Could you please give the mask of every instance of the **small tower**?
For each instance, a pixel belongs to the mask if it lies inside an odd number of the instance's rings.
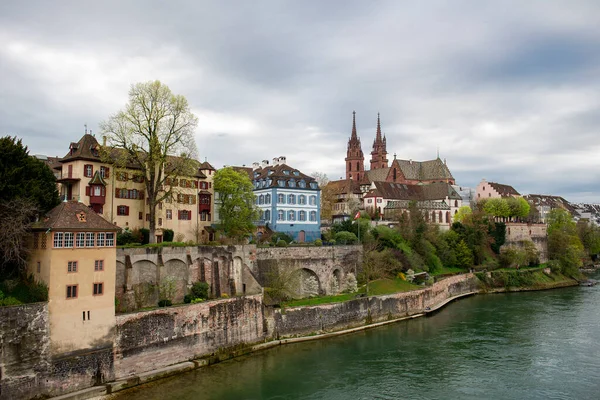
[[[364,155],[361,147],[361,143],[357,134],[355,116],[356,112],[353,110],[353,120],[351,137],[348,142],[346,162],[346,179],[352,179],[358,182],[364,175]]]
[[[388,168],[387,150],[386,148],[387,146],[385,134],[382,139],[380,120],[380,116],[378,112],[376,137],[373,143],[373,149],[371,153],[371,160],[370,162],[371,166],[371,170],[384,168]]]

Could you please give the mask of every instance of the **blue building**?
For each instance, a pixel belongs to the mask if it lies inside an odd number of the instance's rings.
[[[298,242],[309,242],[320,238],[320,189],[315,179],[287,165],[285,157],[273,158],[273,165],[265,159],[261,165],[257,162],[253,164],[252,173],[256,203],[261,213],[261,219],[272,231],[283,232],[291,236]]]

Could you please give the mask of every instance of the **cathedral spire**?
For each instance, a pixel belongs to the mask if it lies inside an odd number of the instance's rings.
[[[352,129],[351,140],[358,140],[357,136],[356,123],[355,117],[356,113],[357,112],[353,111],[353,118]]]
[[[387,168],[388,164],[387,153],[387,146],[386,139],[382,138],[380,118],[380,114],[378,112],[377,121],[377,125],[376,136],[373,143],[373,149],[371,153],[371,169]]]
[[[378,143],[382,141],[381,131],[380,120],[380,113],[378,113],[377,122],[376,140],[377,144]]]

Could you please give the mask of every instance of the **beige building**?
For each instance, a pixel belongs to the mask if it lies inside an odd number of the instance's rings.
[[[94,136],[86,133],[79,141],[70,144],[68,153],[52,166],[56,174],[62,199],[79,201],[87,205],[107,220],[121,228],[136,229],[149,227],[150,215],[148,200],[145,195],[146,187],[143,171],[132,164],[124,169],[115,169],[110,163],[104,162],[101,156],[101,147]],[[158,204],[156,217],[157,241],[162,241],[164,229],[171,229],[175,232],[174,241],[183,241],[206,242],[211,239],[210,228],[214,213],[213,189],[212,184],[215,170],[207,161],[197,164],[196,173],[192,176],[169,180],[165,182],[172,187],[172,198]]]
[[[83,204],[75,201],[70,201],[62,203],[49,212],[42,220],[34,224],[32,250],[27,270],[38,280],[47,283],[49,290],[49,300],[48,305],[50,324],[52,354],[56,354],[112,345],[112,329],[115,324],[116,233],[119,229]]]

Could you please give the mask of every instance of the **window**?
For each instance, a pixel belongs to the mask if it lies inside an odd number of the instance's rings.
[[[117,215],[120,216],[128,216],[129,214],[129,208],[128,206],[120,205],[117,208]]]
[[[306,203],[306,197],[305,195],[302,195],[298,196],[298,204],[303,205],[307,204]]]
[[[167,209],[166,212],[166,219],[168,220],[172,220],[172,211],[171,209]]]
[[[299,211],[298,214],[298,220],[301,221],[306,221],[306,212],[304,211]]]
[[[317,219],[317,215],[316,211],[311,211],[310,214],[310,221],[316,221]]]
[[[377,201],[377,203],[382,203],[382,199],[380,198],[378,198]]]
[[[296,202],[295,196],[294,194],[290,194],[289,196],[288,194],[288,204],[295,204]]]
[[[278,180],[278,186],[283,187],[285,187],[285,180]]]
[[[261,194],[259,197],[259,204],[264,204],[264,195]]]
[[[148,213],[146,213],[146,221],[148,221],[149,223],[150,219],[150,214]]]
[[[127,181],[128,177],[127,173],[125,172],[119,172],[117,175],[117,180],[122,181]]]
[[[283,210],[279,210],[278,213],[278,221],[284,221],[284,212]]]
[[[109,168],[105,167],[106,166],[101,166],[100,169],[100,174],[102,178],[108,178],[109,176]]]
[[[54,240],[53,247],[56,248],[62,248],[63,246],[63,233],[61,232],[55,232],[54,235]]]
[[[294,180],[290,180],[288,183],[288,186],[291,187],[296,187],[296,182]]]
[[[66,298],[68,299],[73,298],[77,298],[78,286],[79,285],[68,285],[66,288]]]
[[[105,233],[101,232],[100,232],[96,234],[96,243],[98,247],[102,247],[105,246]]]
[[[143,212],[139,212],[138,214],[139,220],[142,220],[143,218]]]
[[[267,222],[271,221],[270,220],[270,210],[266,210],[264,214],[264,220]]]
[[[373,199],[370,198],[367,200],[368,204],[372,204],[373,200]]]
[[[289,210],[291,211],[288,211],[288,220],[291,221],[295,221],[295,212],[293,210]]]
[[[94,185],[93,188],[93,196],[101,196],[103,195],[102,191],[102,187],[98,185]]]
[[[41,262],[38,261],[37,264],[37,273],[40,273],[41,271]]]
[[[95,235],[94,233],[86,233],[86,241],[85,246],[88,247],[94,247],[94,243]]]
[[[161,226],[162,226],[162,218],[158,218],[158,225]]]
[[[318,187],[317,183],[316,182],[312,182],[311,181],[310,186],[313,189],[317,189]]]
[[[265,204],[271,204],[271,196],[270,194],[266,194],[265,197]]]
[[[310,196],[309,202],[310,200],[310,205],[316,205],[316,196]]]
[[[85,164],[87,165],[84,165],[84,176],[87,177],[92,177],[93,173],[93,166],[89,164]]]
[[[72,248],[74,244],[74,233],[72,232],[65,232],[64,235],[64,247],[67,248]]]
[[[285,195],[281,194],[278,194],[278,198],[277,203],[280,204],[284,204],[285,200]]]
[[[68,265],[67,272],[71,273],[73,272],[77,272],[77,261],[68,261]]]
[[[93,295],[102,295],[103,293],[103,283],[94,283],[93,286]]]
[[[106,245],[107,247],[111,247],[114,246],[114,232],[108,232],[110,233],[106,233]]]
[[[301,188],[305,188],[306,186],[306,182],[303,180],[302,179],[299,183],[299,187]]]
[[[192,215],[191,211],[187,210],[180,210],[178,214],[178,219],[181,220],[191,220]]]
[[[158,205],[159,210],[162,210],[163,209],[163,205],[162,202],[159,202]]]

